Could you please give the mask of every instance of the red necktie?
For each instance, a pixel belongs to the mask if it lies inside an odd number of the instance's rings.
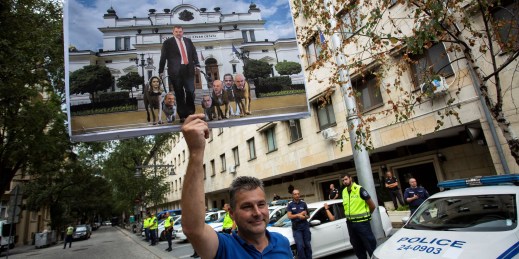
[[[187,54],[184,47],[182,43],[182,39],[178,40],[178,44],[179,44],[181,51],[181,55],[183,63],[183,64],[187,65],[188,63]]]

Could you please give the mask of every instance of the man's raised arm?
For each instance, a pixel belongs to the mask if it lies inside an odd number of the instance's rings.
[[[218,246],[218,238],[216,233],[210,225],[205,224],[205,197],[203,169],[203,163],[206,140],[209,136],[209,129],[207,124],[204,120],[205,114],[195,114],[188,117],[185,121],[182,127],[182,131],[189,150],[189,159],[182,191],[182,198],[181,200],[182,214],[187,216],[182,218],[182,226],[183,230],[196,252],[203,258],[214,258],[217,252]]]

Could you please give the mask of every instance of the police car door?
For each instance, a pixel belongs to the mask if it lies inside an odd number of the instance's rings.
[[[347,235],[347,230],[344,213],[340,213],[341,211],[338,205],[342,208],[342,203],[329,204],[332,214],[336,215],[335,221],[330,221],[323,206],[316,211],[309,222],[316,220],[320,220],[321,224],[312,226],[310,228],[312,235],[312,240],[311,240],[313,256],[317,257],[336,253],[345,249],[345,238],[344,231]]]

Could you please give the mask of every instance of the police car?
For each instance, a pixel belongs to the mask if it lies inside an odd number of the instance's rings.
[[[519,183],[519,175],[499,175],[497,176],[486,176],[463,180],[455,180],[443,182],[437,185],[442,188],[452,188],[452,190],[444,191],[433,195],[424,202],[409,219],[405,225],[390,238],[376,249],[372,257],[377,259],[388,258],[512,258],[519,257],[519,230],[518,226],[519,186],[514,186]]]

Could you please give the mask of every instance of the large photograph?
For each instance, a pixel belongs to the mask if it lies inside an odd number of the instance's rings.
[[[72,0],[65,2],[65,14],[64,23],[66,48],[65,53],[67,76],[67,102],[70,135],[73,141],[97,141],[129,138],[137,136],[179,131],[184,119],[191,114],[204,113],[211,127],[225,127],[309,117],[309,111],[301,62],[288,0],[272,1],[225,0],[221,1],[166,1],[138,0],[132,1]]]

